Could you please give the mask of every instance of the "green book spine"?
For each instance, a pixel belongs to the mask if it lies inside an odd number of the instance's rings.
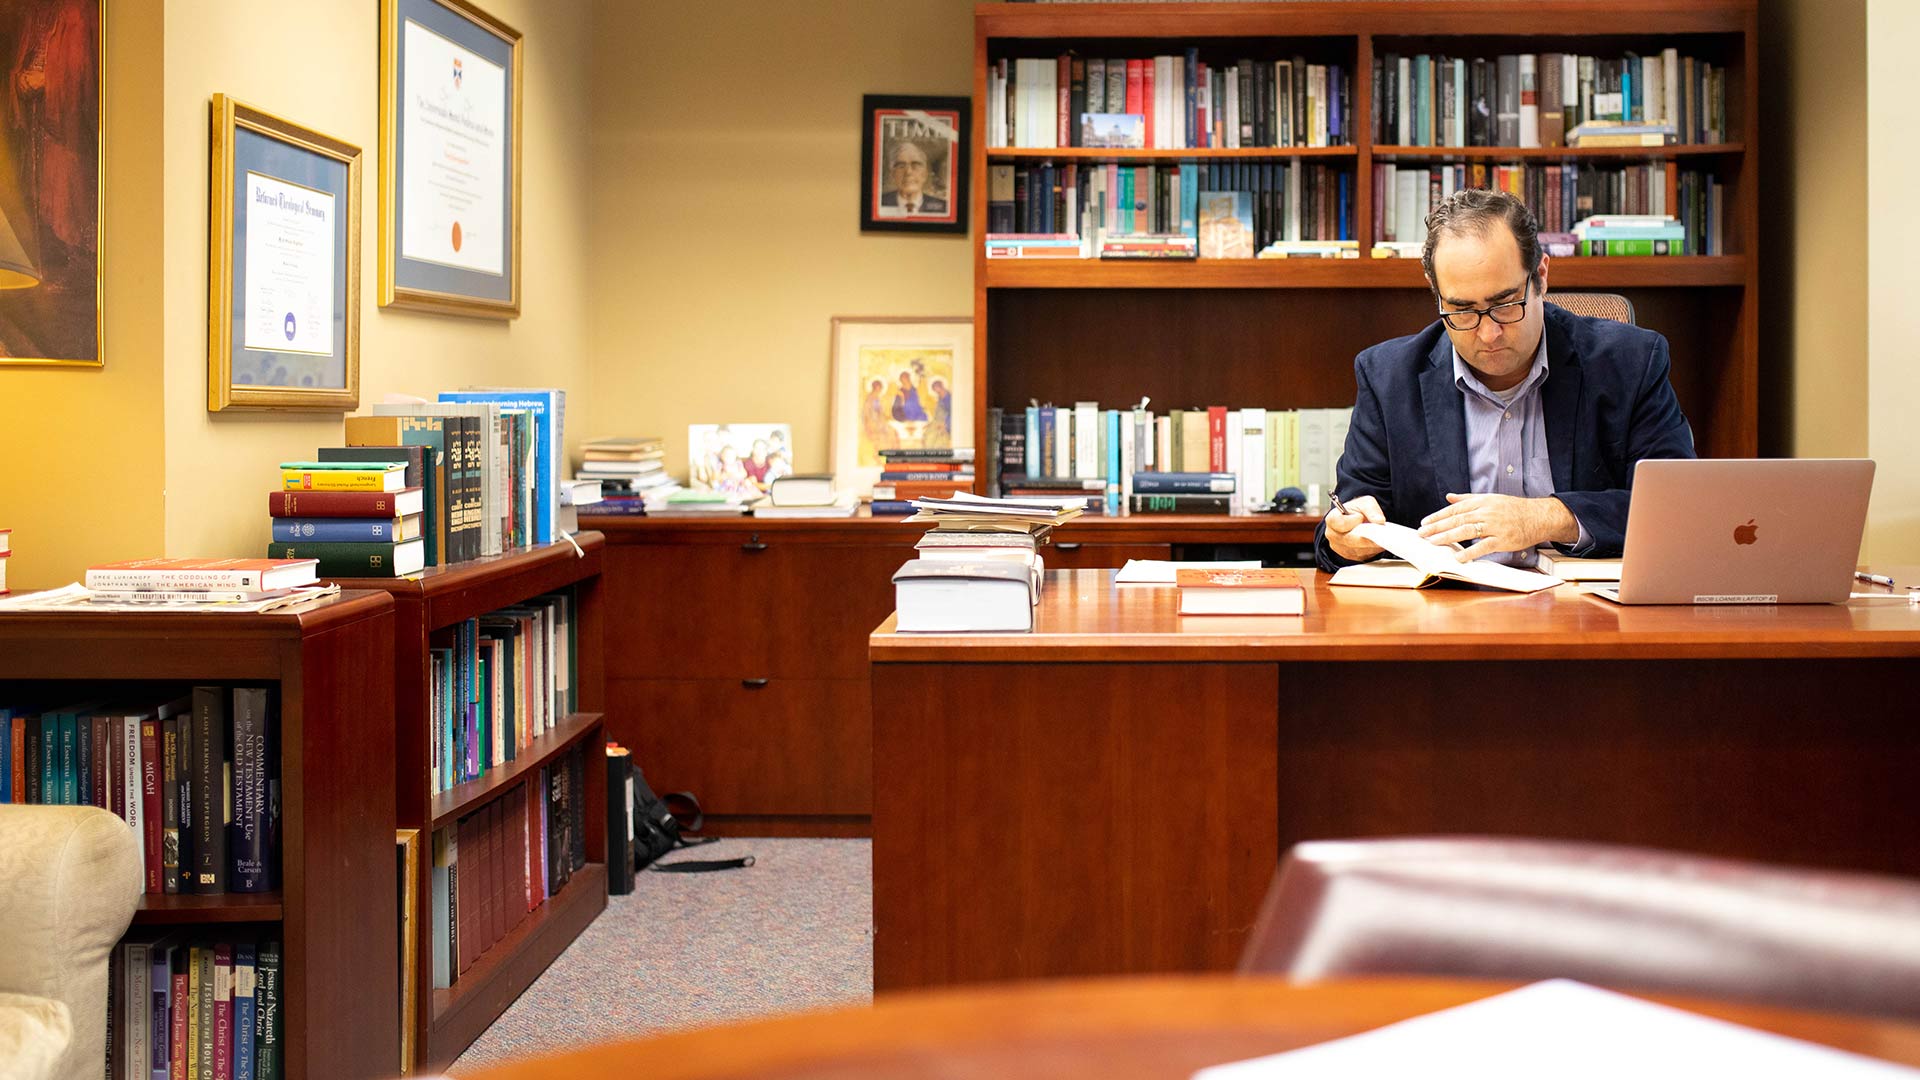
[[[60,805],[79,805],[78,792],[78,771],[79,765],[78,742],[78,717],[72,713],[61,713],[58,724]]]
[[[268,941],[260,944],[257,957],[255,1027],[255,1063],[257,1080],[283,1080],[281,1014],[281,943]]]
[[[408,544],[417,544],[418,540],[399,543],[319,542],[275,543],[270,545],[266,557],[276,559],[318,559],[317,573],[321,578],[340,577],[398,577],[395,567],[396,550]]]
[[[1583,256],[1676,256],[1685,254],[1685,240],[1647,239],[1606,239],[1602,240],[1583,240],[1578,243],[1578,253]]]

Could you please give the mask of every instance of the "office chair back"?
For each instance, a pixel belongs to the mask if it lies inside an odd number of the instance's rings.
[[[1297,845],[1281,865],[1241,961],[1241,971],[1284,974],[1299,982],[1376,973],[1529,980],[1564,976],[1616,988],[1700,995],[1824,1011],[1920,1018],[1920,881],[1846,873],[1780,868],[1638,848],[1483,837],[1445,837],[1313,842]]]
[[[1554,292],[1547,295],[1546,300],[1576,315],[1605,319],[1635,325],[1634,309],[1630,301],[1622,295],[1610,293],[1570,293]]]

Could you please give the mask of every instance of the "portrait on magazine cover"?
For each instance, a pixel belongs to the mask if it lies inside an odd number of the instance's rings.
[[[967,102],[966,98],[884,97],[870,95],[863,99],[862,176],[862,228],[868,230],[966,232]]]

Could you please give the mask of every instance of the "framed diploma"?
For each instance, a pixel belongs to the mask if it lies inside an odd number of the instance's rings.
[[[382,0],[380,51],[380,305],[504,319],[518,316],[520,307],[520,224],[522,36],[465,0]]]
[[[359,400],[360,148],[217,94],[212,100],[209,321],[209,411],[237,408],[351,411]]]

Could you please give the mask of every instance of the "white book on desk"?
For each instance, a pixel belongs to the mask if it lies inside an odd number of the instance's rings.
[[[1330,585],[1397,588],[1423,588],[1447,579],[1515,592],[1532,593],[1563,584],[1560,578],[1483,559],[1467,563],[1457,561],[1455,548],[1436,545],[1419,536],[1416,530],[1397,524],[1368,522],[1357,527],[1352,535],[1374,542],[1404,562],[1385,560],[1342,567],[1329,581]]]
[[[1418,1077],[1428,1080],[1513,1080],[1551,1077],[1560,1080],[1689,1080],[1700,1077],[1738,1077],[1744,1080],[1914,1080],[1917,1070],[1746,1027],[1565,980],[1552,980],[1315,1046],[1198,1071],[1192,1080],[1346,1080],[1357,1077]]]
[[[1038,598],[1038,583],[1032,567],[1019,562],[992,560],[961,561],[914,559],[903,565],[893,576],[896,592],[896,629],[903,632],[1031,631],[1033,624],[1033,608]]]

